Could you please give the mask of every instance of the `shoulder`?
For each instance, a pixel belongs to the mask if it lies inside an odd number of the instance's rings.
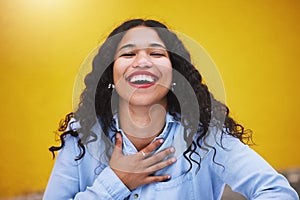
[[[79,120],[74,119],[76,118],[71,118],[69,122],[68,123],[66,130],[67,131],[76,131],[80,129],[81,128]]]
[[[77,131],[80,127],[79,123],[73,118],[67,123],[68,123],[63,133],[59,136],[60,138],[60,142],[61,142],[60,146],[56,147],[54,146],[49,149],[53,148],[55,150],[53,151],[58,151],[57,160],[60,160],[62,156],[64,160],[67,158],[71,158],[74,160],[81,150],[80,150],[78,145],[79,135]]]
[[[224,163],[228,158],[234,156],[237,152],[241,153],[245,153],[251,150],[248,145],[247,145],[242,142],[238,138],[226,133],[223,129],[223,131],[219,129],[212,127],[207,132],[201,139],[198,146],[198,152],[201,157],[201,158],[208,157],[220,164]],[[194,140],[195,142],[200,139],[196,138]]]

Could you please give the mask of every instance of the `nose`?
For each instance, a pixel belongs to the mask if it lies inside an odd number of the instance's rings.
[[[148,56],[146,52],[139,52],[136,56],[135,61],[134,59],[133,67],[149,68],[152,67],[153,64],[149,55]]]

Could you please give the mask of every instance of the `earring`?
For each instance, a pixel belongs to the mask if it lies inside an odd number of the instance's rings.
[[[175,88],[176,84],[175,82],[171,84],[171,91],[174,92],[175,91],[174,86]]]
[[[115,88],[114,84],[110,83],[108,85],[108,89],[114,89]]]

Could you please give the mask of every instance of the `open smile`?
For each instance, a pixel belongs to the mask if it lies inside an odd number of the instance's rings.
[[[158,77],[150,72],[146,71],[138,71],[133,73],[125,79],[129,82],[129,84],[132,86],[138,88],[147,88],[152,86],[158,81]]]

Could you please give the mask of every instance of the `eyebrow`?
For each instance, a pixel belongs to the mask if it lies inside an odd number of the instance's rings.
[[[133,44],[125,44],[125,45],[119,48],[118,51],[119,51],[126,48],[134,48],[137,46]],[[152,43],[148,45],[150,46],[148,47],[159,47],[165,49],[167,48],[163,45],[158,43]]]
[[[160,47],[164,49],[165,49],[167,48],[163,45],[158,43],[152,43],[148,46],[151,47]]]

